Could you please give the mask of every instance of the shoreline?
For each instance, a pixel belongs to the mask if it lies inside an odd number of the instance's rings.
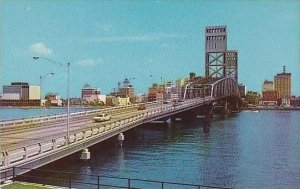
[[[11,106],[0,106],[0,109],[67,109],[67,106],[54,106],[48,107],[32,106],[23,106],[19,107]],[[96,107],[82,106],[70,106],[70,108],[76,108],[91,109],[95,109],[100,107]]]
[[[251,110],[249,111],[258,110],[277,110],[275,111],[280,110],[278,111],[286,110],[290,110],[288,111],[293,110],[300,110],[300,107],[281,107],[277,108],[271,107],[256,107],[254,108],[244,108],[240,109],[243,111],[244,110]]]

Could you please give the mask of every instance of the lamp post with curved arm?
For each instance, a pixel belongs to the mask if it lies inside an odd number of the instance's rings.
[[[70,94],[69,96],[70,90],[70,65],[69,61],[68,63],[63,63],[52,60],[48,58],[42,57],[33,57],[34,60],[43,59],[44,59],[50,62],[58,65],[67,67],[67,142],[69,145],[69,137],[70,121]]]
[[[50,72],[42,76],[40,76],[40,91],[41,99],[40,97],[41,101],[40,106],[42,105],[42,83],[43,79],[49,75],[54,75],[54,73],[52,72]]]

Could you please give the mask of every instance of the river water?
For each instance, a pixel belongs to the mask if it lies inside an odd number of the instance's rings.
[[[29,108],[31,109],[23,108],[18,108],[10,107],[12,108],[2,107],[4,108],[0,108],[0,121],[3,120],[7,120],[21,118],[25,118],[38,116],[45,115],[62,114],[66,114],[67,112],[67,108],[65,107],[53,108]],[[70,112],[85,111],[87,108],[82,107],[78,106],[79,107],[70,107]]]
[[[115,138],[94,146],[90,148],[91,154],[91,159],[86,161],[79,160],[80,153],[76,153],[68,157],[46,165],[41,169],[46,169],[75,172],[80,173],[155,180],[226,187],[251,188],[300,188],[300,111],[263,110],[258,113],[246,111],[234,115],[226,119],[214,118],[209,133],[203,133],[203,118],[196,118],[187,122],[179,121],[167,124],[146,124],[134,131],[125,133],[125,141],[122,148],[116,146]],[[82,181],[95,183],[95,178],[87,176],[75,176]],[[73,183],[74,186],[85,188],[92,188],[92,186],[84,186]],[[121,181],[110,181],[116,184],[121,184]],[[151,186],[148,188],[159,188],[160,186]],[[145,184],[139,187],[146,187]]]

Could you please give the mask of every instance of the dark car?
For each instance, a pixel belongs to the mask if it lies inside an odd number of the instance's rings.
[[[145,110],[146,108],[145,104],[141,104],[138,106],[138,110]]]

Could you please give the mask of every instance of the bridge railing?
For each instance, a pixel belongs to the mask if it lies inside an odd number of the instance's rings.
[[[187,189],[200,189],[204,188],[209,189],[213,188],[216,189],[229,189],[228,187],[212,186],[199,184],[185,183],[166,181],[155,180],[134,178],[122,177],[104,175],[88,174],[69,172],[41,169],[32,169],[16,167],[11,168],[11,179],[14,181],[23,181],[41,184],[47,184],[60,187],[77,188],[98,188],[96,189],[105,188],[125,188],[129,189],[146,188],[176,189],[186,188]],[[16,174],[18,170],[22,170],[28,173],[21,175]]]
[[[91,128],[88,128],[82,131],[74,132],[69,135],[69,143],[66,136],[62,136],[57,138],[41,141],[21,147],[0,152],[0,173],[4,171],[1,170],[11,167],[17,166],[26,162],[41,158],[52,154],[56,151],[66,149],[71,146],[76,145],[96,137],[100,137],[108,134],[118,132],[121,128],[125,128],[131,125],[136,123],[141,124],[146,120],[150,120],[159,116],[186,108],[190,108],[206,101],[210,101],[210,97],[205,98],[188,100],[178,106],[173,106],[172,104],[165,106],[157,107],[152,109],[139,112],[129,116],[121,120],[113,121],[106,124],[99,124]]]
[[[27,118],[16,119],[10,120],[6,120],[0,121],[0,127],[3,128],[6,126],[12,126],[20,124],[34,123],[41,122],[58,119],[65,119],[67,118],[67,114],[65,113],[61,113],[63,114],[56,114],[48,115],[38,116]],[[102,111],[109,111],[117,109],[122,109],[131,107],[135,107],[139,106],[140,103],[136,103],[138,104],[133,104],[125,106],[116,106],[107,108],[91,110],[82,111],[70,113],[71,118],[74,117],[84,115],[88,115],[98,113]],[[146,104],[151,104],[156,103],[158,102],[149,102]]]
[[[89,128],[82,131],[77,132],[69,134],[69,143],[67,143],[67,136],[63,136],[56,138],[48,140],[40,141],[36,143],[13,149],[9,149],[5,151],[0,152],[0,167],[1,169],[9,167],[16,166],[21,163],[52,153],[57,150],[68,147],[68,145],[72,145],[89,139],[93,137],[97,137],[105,135],[109,133],[128,126],[134,123],[144,121],[142,120],[151,119],[160,115],[163,115],[170,112],[179,110],[183,108],[189,107],[198,103],[202,101],[196,98],[195,100],[187,101],[180,105],[175,107],[171,104],[167,106],[163,106],[137,113],[136,115],[132,115],[128,117],[121,120],[110,122],[106,124],[98,124],[98,126],[94,126],[93,128]]]

